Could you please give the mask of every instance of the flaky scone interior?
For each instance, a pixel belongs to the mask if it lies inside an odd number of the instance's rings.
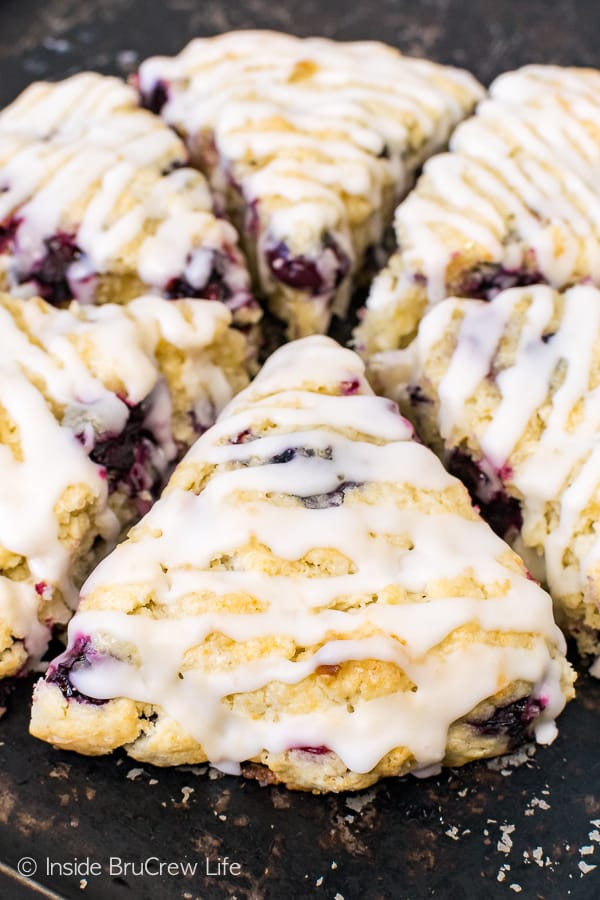
[[[364,788],[386,775],[423,774],[503,752],[531,738],[548,743],[556,733],[554,720],[572,694],[573,673],[564,656],[564,640],[553,619],[551,599],[527,574],[520,559],[477,515],[462,484],[448,474],[433,453],[412,439],[413,429],[390,401],[374,396],[357,355],[322,336],[287,344],[270,358],[255,381],[229,404],[214,427],[200,438],[177,468],[163,497],[85,584],[79,612],[71,623],[68,648],[36,686],[31,733],[60,747],[92,755],[123,747],[135,760],[162,765],[208,761],[228,772],[239,772],[314,792]]]

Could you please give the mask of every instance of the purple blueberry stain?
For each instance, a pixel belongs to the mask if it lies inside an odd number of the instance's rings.
[[[331,749],[323,745],[318,746],[296,746],[288,748],[292,751],[303,752],[315,756],[320,756],[331,753]]]
[[[93,648],[92,639],[87,635],[79,634],[65,652],[50,664],[45,679],[47,683],[56,685],[65,699],[96,705],[104,705],[108,700],[92,698],[78,691],[71,681],[71,674],[81,669],[90,667],[99,655]]]
[[[460,479],[467,488],[474,503],[478,506],[483,517],[497,534],[503,538],[508,539],[516,535],[521,529],[523,522],[520,502],[515,498],[508,495],[503,489],[500,481],[502,468],[498,474],[497,484],[469,455],[460,450],[455,450],[450,453],[447,462],[447,467],[449,472]]]
[[[245,429],[245,430],[229,438],[228,443],[235,445],[247,443],[256,440],[259,436],[254,434],[251,429]]]
[[[497,471],[498,478],[503,482],[510,480],[513,476],[514,472],[512,467],[509,463],[504,463]]]
[[[269,460],[269,464],[284,464],[294,459],[297,455],[297,450],[293,448],[290,448],[274,456]]]
[[[45,581],[40,581],[35,583],[34,588],[36,593],[42,600],[47,601],[52,600],[53,591],[52,587]]]
[[[533,724],[547,704],[547,698],[541,697],[537,698],[529,696],[497,708],[491,716],[484,720],[476,720],[467,722],[478,734],[489,737],[505,737],[508,742],[508,749],[512,750],[529,740],[532,734]]]
[[[360,388],[360,380],[357,378],[352,378],[354,379],[345,380],[340,383],[340,391],[343,396],[349,396],[357,394]]]

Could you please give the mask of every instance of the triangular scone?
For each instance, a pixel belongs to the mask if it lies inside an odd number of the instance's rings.
[[[581,281],[600,282],[600,71],[535,65],[504,74],[491,85],[489,98],[479,104],[476,115],[458,127],[450,143],[451,152],[429,160],[415,189],[396,211],[395,224],[399,250],[372,285],[363,322],[356,335],[357,347],[368,354],[404,345],[427,308],[451,295],[489,299],[502,289],[542,282],[561,290]]]
[[[555,600],[560,624],[576,638],[582,653],[600,655],[600,539],[597,529],[600,510],[600,290],[590,286],[577,286],[561,295],[545,285],[514,289],[499,293],[490,303],[451,298],[434,308],[422,321],[417,338],[407,350],[380,354],[377,375],[382,391],[399,399],[425,441],[445,457],[448,468],[464,480],[487,520],[521,552],[532,571],[546,583]]]
[[[258,321],[261,311],[249,291],[249,279],[233,227],[214,214],[209,187],[200,173],[186,166],[188,155],[184,144],[159,118],[139,108],[135,90],[118,79],[83,72],[57,84],[37,83],[30,86],[0,116],[0,285],[26,297],[36,293],[55,305],[74,298],[82,302],[124,302],[149,290],[170,298],[195,297],[226,302],[240,326]]]
[[[327,330],[332,313],[345,313],[354,279],[366,263],[373,265],[397,202],[406,193],[424,159],[444,147],[454,126],[470,112],[484,91],[471,75],[461,70],[403,56],[397,50],[377,42],[345,43],[322,39],[304,39],[267,31],[244,31],[193,40],[176,58],[154,57],[142,63],[137,79],[143,101],[185,137],[194,159],[207,174],[238,229],[261,292],[268,297],[272,311],[287,323],[290,338]]]
[[[442,762],[453,765],[504,752],[534,735],[544,743],[555,736],[554,718],[572,695],[573,674],[564,657],[564,640],[553,619],[550,598],[526,573],[520,560],[475,513],[462,483],[447,474],[433,453],[412,439],[412,428],[390,401],[373,396],[358,356],[322,336],[291,343],[274,354],[252,385],[233,400],[214,427],[198,440],[175,472],[163,498],[85,584],[81,608],[71,624],[68,650],[54,662],[36,689],[31,733],[56,745],[89,754],[105,753],[121,745],[137,760],[163,765],[211,761],[229,773],[239,771],[301,789],[320,791],[361,788],[386,775],[432,771]]]
[[[121,530],[141,518],[161,489],[171,467],[201,432],[213,423],[217,413],[247,381],[243,363],[247,353],[243,335],[229,328],[230,314],[222,304],[193,300],[167,301],[147,295],[123,307],[114,305],[57,310],[40,299],[21,300],[0,294],[0,679],[19,674],[43,655],[53,628],[68,621],[76,604],[79,587],[95,565],[112,547]]]

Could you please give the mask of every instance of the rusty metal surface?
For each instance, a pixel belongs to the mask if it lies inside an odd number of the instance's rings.
[[[326,900],[391,900],[509,898],[515,895],[543,900],[600,897],[600,682],[581,675],[577,699],[560,719],[560,736],[551,747],[503,761],[477,764],[421,782],[411,778],[387,782],[359,795],[313,797],[222,776],[204,767],[163,770],[137,766],[123,754],[94,760],[58,752],[26,735],[31,680],[20,684],[0,725],[0,900],[31,900],[35,897],[84,898],[91,900],[184,900],[228,898],[243,900],[322,898]],[[408,52],[469,66],[486,82],[499,71],[529,61],[599,64],[600,6],[589,0],[480,1],[428,0],[419,4],[381,0],[351,4],[338,0],[329,3],[253,0],[237,3],[184,0],[108,0],[98,3],[69,0],[5,0],[0,6],[0,103],[6,103],[33,78],[61,76],[85,67],[126,74],[144,54],[177,51],[193,34],[212,33],[234,27],[276,27],[301,34],[318,33],[349,39],[363,37],[384,39]],[[38,866],[33,879],[16,875],[18,861],[27,856]]]

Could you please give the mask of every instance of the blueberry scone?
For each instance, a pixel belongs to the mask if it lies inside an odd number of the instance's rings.
[[[527,576],[519,557],[476,515],[463,484],[448,474],[433,453],[412,439],[412,428],[391,401],[375,396],[365,379],[361,359],[322,336],[287,344],[272,356],[254,382],[234,400],[179,464],[162,498],[85,583],[80,610],[70,624],[68,648],[36,686],[31,733],[58,746],[96,755],[123,746],[135,760],[161,765],[210,761],[221,769],[316,792],[363,788],[386,775],[423,774],[501,752],[535,736],[543,744],[555,737],[555,718],[572,694],[573,673],[564,657],[564,640],[553,619],[550,597]]]
[[[545,282],[560,290],[586,280],[600,285],[600,71],[535,65],[504,74],[491,85],[489,98],[480,103],[475,116],[458,127],[450,143],[451,152],[429,160],[414,191],[397,209],[395,221],[399,250],[372,286],[364,320],[356,335],[357,348],[368,353],[402,346],[413,333],[426,308],[452,295],[488,300],[502,289]]]
[[[544,285],[506,290],[489,302],[451,298],[438,305],[422,320],[417,338],[406,350],[380,354],[377,375],[384,391],[402,402],[424,440],[445,457],[448,468],[463,480],[491,525],[517,548],[534,574],[546,583],[555,600],[559,623],[576,638],[582,654],[600,656],[600,539],[597,528],[600,511],[600,291],[592,286],[576,286],[561,294]]]
[[[183,142],[157,117],[138,107],[136,90],[115,78],[84,72],[57,84],[37,83],[30,86],[0,116],[0,286],[22,296],[38,295],[55,305],[74,298],[83,303],[124,302],[148,291],[170,298],[194,297],[222,301],[231,309],[235,323],[245,327],[258,320],[261,311],[249,291],[249,278],[233,226],[213,214],[211,193],[202,174],[187,166],[188,154]]]
[[[79,307],[57,310],[40,299],[21,300],[0,294],[0,679],[20,673],[43,656],[53,629],[67,622],[77,602],[79,586],[98,560],[109,551],[121,531],[144,514],[161,489],[173,464],[202,431],[213,423],[217,413],[247,381],[243,366],[247,352],[243,335],[229,327],[230,315],[222,304],[196,300],[169,302],[153,296],[140,297],[126,306]]]
[[[162,115],[186,140],[196,163],[205,171],[241,235],[260,292],[268,298],[272,311],[287,323],[290,338],[326,330],[333,313],[345,314],[354,277],[379,248],[396,204],[412,184],[417,169],[430,154],[444,147],[454,126],[469,113],[483,92],[476,80],[464,71],[402,56],[396,49],[374,42],[341,43],[323,39],[302,39],[274,32],[246,31],[193,40],[178,56],[150,58],[141,65],[136,81],[145,105]]]

